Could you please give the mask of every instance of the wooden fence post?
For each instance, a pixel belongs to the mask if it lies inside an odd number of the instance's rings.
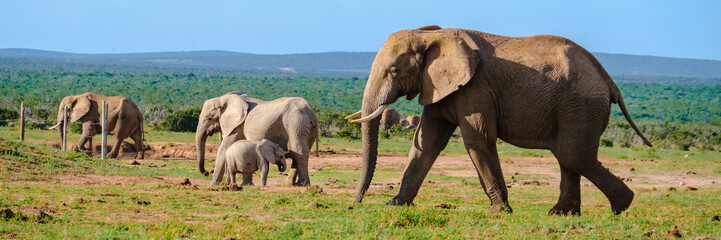
[[[20,140],[23,141],[24,141],[25,135],[25,111],[24,102],[25,101],[21,102],[20,113]]]
[[[62,148],[65,152],[67,149],[67,126],[69,125],[67,121],[67,105],[64,106],[63,117],[63,127],[62,132],[63,130],[62,137]]]
[[[107,147],[107,104],[105,100],[103,100],[102,103],[102,132],[102,140],[101,151],[102,159],[106,161]]]

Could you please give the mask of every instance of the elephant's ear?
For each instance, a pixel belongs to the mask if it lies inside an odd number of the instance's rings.
[[[276,160],[275,156],[276,148],[274,143],[266,139],[262,139],[256,147],[256,151],[259,156],[264,160],[272,164],[276,164]]]
[[[72,110],[70,114],[70,122],[74,122],[79,120],[89,112],[92,104],[90,99],[86,97],[81,96],[74,99],[73,104]]]
[[[222,137],[225,138],[229,136],[234,130],[244,122],[247,116],[249,107],[247,103],[239,96],[234,94],[227,94],[222,97],[220,103],[221,115],[219,120],[222,134]]]
[[[468,83],[474,75],[480,59],[476,53],[459,37],[453,34],[446,32],[431,31],[423,33],[418,33],[426,44],[423,60],[424,69],[421,75],[421,89],[419,99],[420,105],[428,105],[439,101],[457,90],[462,86]]]

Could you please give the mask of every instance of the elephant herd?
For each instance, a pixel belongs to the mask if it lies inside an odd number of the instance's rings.
[[[381,122],[383,125],[383,130],[391,134],[391,127],[395,125],[400,125],[405,128],[412,129],[416,128],[420,122],[420,116],[416,115],[408,115],[405,119],[401,119],[400,114],[394,109],[385,109],[381,116]]]
[[[485,193],[490,200],[491,211],[512,212],[496,146],[496,140],[500,139],[518,147],[551,150],[560,165],[561,178],[559,199],[548,215],[579,215],[581,211],[580,176],[587,178],[608,198],[613,213],[617,214],[629,208],[635,193],[598,161],[599,138],[608,124],[611,104],[616,103],[634,131],[638,134],[646,145],[651,146],[630,117],[618,88],[606,71],[592,54],[572,41],[558,36],[540,35],[525,37],[508,37],[471,30],[426,26],[391,34],[382,46],[373,62],[363,96],[361,110],[347,117],[351,122],[362,123],[362,167],[355,202],[361,202],[372,180],[378,155],[378,136],[380,123],[387,132],[395,124],[416,129],[409,155],[409,162],[403,174],[399,193],[386,204],[393,205],[412,205],[421,185],[441,150],[445,148],[453,132],[458,128]],[[205,101],[199,116],[196,137],[198,170],[201,174],[208,175],[204,165],[205,143],[208,136],[218,133],[221,138],[211,184],[221,184],[224,174],[229,174],[228,181],[235,182],[234,173],[241,173],[244,184],[252,184],[252,172],[261,169],[264,185],[269,163],[276,164],[281,171],[286,168],[285,158],[292,160],[288,183],[300,186],[310,186],[308,166],[310,148],[318,135],[318,120],[310,104],[303,98],[285,97],[269,101],[259,100],[240,93],[233,92]],[[118,138],[110,153],[111,158],[117,156],[120,142],[129,136],[141,147],[143,118],[135,104],[127,98],[86,93],[64,98],[60,104],[57,127],[67,123],[63,121],[62,111],[67,105],[69,122],[83,121],[83,134],[77,146],[82,149],[97,131],[100,100],[108,101],[108,130]],[[403,120],[395,110],[386,108],[404,95],[408,101],[417,98],[423,109],[421,116],[409,116]]]

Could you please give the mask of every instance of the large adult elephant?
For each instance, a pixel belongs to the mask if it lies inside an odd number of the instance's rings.
[[[400,122],[401,118],[399,113],[394,109],[385,109],[382,114],[381,117],[381,123],[383,126],[383,130],[388,131],[389,134],[391,130],[391,126],[400,124]]]
[[[399,193],[387,204],[400,205],[412,204],[424,179],[439,153],[446,145],[455,129],[460,126],[464,143],[484,189],[491,202],[491,210],[512,212],[496,148],[497,138],[522,148],[549,149],[556,157],[561,169],[560,198],[549,214],[580,214],[580,176],[584,176],[597,186],[609,200],[613,212],[617,214],[628,208],[634,196],[632,191],[597,160],[599,139],[608,122],[611,103],[617,103],[627,120],[646,145],[651,146],[629,116],[618,88],[598,61],[585,49],[562,37],[545,35],[525,37],[508,37],[462,29],[442,29],[437,26],[426,26],[416,29],[399,31],[389,36],[374,59],[363,97],[362,110],[348,117],[355,122],[362,122],[362,171],[355,202],[361,202],[372,178],[377,157],[379,114],[388,106],[404,95],[409,101],[419,94],[419,103],[424,106],[409,154],[409,163],[404,173]]]
[[[414,128],[418,126],[420,122],[420,116],[416,115],[410,115],[406,117],[406,120],[409,124],[409,128]]]
[[[288,175],[288,180],[294,185],[307,186],[311,184],[308,172],[308,161],[311,147],[317,137],[318,131],[318,120],[311,106],[305,99],[297,97],[285,97],[267,101],[252,98],[246,95],[235,92],[231,92],[224,95],[206,100],[201,111],[196,132],[196,142],[198,166],[200,173],[208,175],[204,167],[205,155],[205,145],[207,137],[219,131],[221,135],[221,140],[218,150],[211,185],[217,185],[222,181],[225,171],[225,152],[230,145],[238,140],[244,139],[252,141],[259,141],[267,139],[281,146],[287,152],[286,157],[292,158],[291,171]],[[243,184],[248,183],[252,179],[252,175],[243,174]]]
[[[78,121],[82,121],[82,135],[79,140],[78,145],[78,150],[85,151],[92,149],[92,144],[86,148],[85,144],[91,142],[92,138],[101,128],[100,123],[101,112],[102,108],[101,104],[104,99],[108,106],[107,126],[108,134],[116,136],[116,141],[108,155],[109,158],[116,158],[119,152],[123,140],[129,137],[132,138],[139,152],[136,153],[136,159],[144,159],[144,149],[142,145],[143,131],[143,115],[133,101],[125,97],[119,96],[107,96],[89,92],[80,95],[68,96],[61,101],[58,112],[57,124],[49,129],[58,128],[62,139],[62,133],[63,125]],[[63,122],[63,113],[66,106],[68,123]]]

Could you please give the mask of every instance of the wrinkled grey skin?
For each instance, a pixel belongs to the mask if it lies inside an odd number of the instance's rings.
[[[109,158],[116,158],[119,153],[123,140],[129,137],[135,142],[136,148],[140,150],[136,155],[136,159],[144,159],[144,149],[142,145],[143,132],[142,128],[143,120],[142,114],[138,108],[132,101],[125,97],[117,96],[106,96],[89,92],[78,95],[68,96],[63,99],[60,104],[57,117],[57,124],[49,129],[58,128],[61,139],[64,124],[63,117],[64,106],[68,107],[67,113],[68,124],[77,121],[82,121],[82,135],[79,140],[78,145],[78,151],[85,151],[92,150],[92,144],[86,147],[86,143],[91,143],[93,136],[100,131],[101,104],[104,99],[108,106],[108,114],[107,123],[108,135],[116,135],[116,141],[108,155]]]
[[[606,169],[597,158],[599,139],[608,122],[611,104],[617,103],[629,123],[646,144],[651,146],[635,125],[627,112],[619,89],[594,56],[568,39],[555,36],[508,37],[462,29],[442,29],[437,26],[426,26],[418,29],[400,31],[389,36],[374,59],[362,102],[362,117],[353,122],[362,122],[362,170],[355,202],[361,202],[372,178],[377,157],[379,119],[373,115],[402,96],[411,101],[416,95],[420,104],[424,106],[409,155],[409,162],[403,176],[399,193],[387,204],[396,205],[412,204],[427,173],[456,128],[460,128],[465,146],[476,169],[483,188],[491,201],[491,211],[512,212],[496,148],[498,138],[519,147],[537,149],[549,149],[556,157],[561,168],[560,197],[548,214],[580,214],[580,177],[584,176],[597,186],[609,200],[613,212],[618,214],[631,204],[634,194],[624,183]],[[354,114],[349,119],[359,117]]]
[[[261,170],[261,180],[262,186],[266,186],[267,179],[269,168],[269,164],[276,164],[282,173],[287,167],[283,149],[278,145],[266,139],[257,142],[244,140],[239,140],[229,146],[225,152],[226,162],[226,170],[231,183],[236,184],[235,173],[250,175],[251,177],[243,179],[242,185],[253,185],[252,176],[257,170]]]
[[[244,94],[233,92],[222,96],[206,100],[201,111],[196,132],[196,147],[198,155],[198,169],[203,175],[208,175],[204,168],[205,154],[205,145],[207,137],[219,131],[222,135],[218,150],[211,185],[217,185],[221,183],[225,170],[225,151],[233,143],[238,140],[260,141],[266,139],[276,143],[289,153],[285,156],[292,159],[291,171],[288,175],[289,184],[300,186],[309,186],[308,161],[311,147],[318,135],[318,120],[311,106],[305,99],[296,97],[285,97],[267,101],[251,98]],[[243,178],[251,178],[247,174],[243,174]]]

